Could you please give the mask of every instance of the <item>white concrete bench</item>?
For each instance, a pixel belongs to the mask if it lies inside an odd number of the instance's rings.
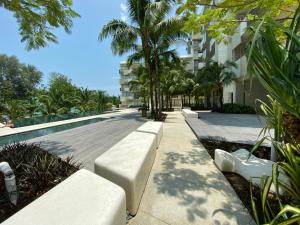
[[[156,154],[155,146],[156,148],[156,137],[154,134],[138,132],[134,131],[127,136],[95,160],[95,173],[109,180],[122,187],[126,193],[126,205],[127,209],[131,215],[135,215],[137,212],[141,198],[147,182]]]
[[[68,224],[77,225],[89,224],[98,225],[126,225],[126,206],[125,193],[123,189],[109,181],[89,171],[82,169],[71,176],[62,182],[14,215],[3,222],[3,225],[58,225],[64,225]]]
[[[274,163],[273,161],[258,158],[251,154],[250,158],[248,159],[249,155],[249,151],[245,149],[240,149],[232,153],[229,153],[220,149],[216,149],[214,155],[214,160],[217,167],[222,171],[227,172],[231,172],[236,173],[242,176],[249,181],[251,180],[254,185],[260,186],[261,182],[260,177],[267,176],[272,176],[272,167]],[[288,180],[283,174],[279,174],[279,179],[287,184],[288,184]],[[275,193],[275,187],[272,185],[270,190]]]
[[[182,109],[182,113],[185,118],[198,118],[198,113],[192,111],[188,109]]]
[[[157,143],[156,147],[157,149],[159,145],[162,137],[163,135],[163,123],[161,122],[156,122],[150,121],[143,124],[143,125],[139,127],[136,131],[140,132],[151,133],[155,135],[156,135],[156,143]]]

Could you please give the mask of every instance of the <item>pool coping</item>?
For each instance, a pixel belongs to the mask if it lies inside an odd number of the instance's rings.
[[[119,110],[117,111],[113,111],[103,114],[96,115],[77,118],[65,120],[58,121],[40,124],[33,125],[21,127],[13,128],[0,128],[0,138],[8,136],[27,132],[32,131],[39,130],[52,127],[68,124],[84,121],[94,119],[101,118],[108,119],[113,117],[127,112],[131,112],[128,110]]]

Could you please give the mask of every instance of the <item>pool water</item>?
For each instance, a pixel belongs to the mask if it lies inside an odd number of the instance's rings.
[[[94,118],[96,119],[91,119],[72,123],[60,125],[52,127],[35,130],[11,135],[0,137],[0,146],[11,144],[17,142],[24,141],[35,138],[36,137],[44,136],[50,134],[66,130],[82,126],[98,122],[105,120],[107,118]]]
[[[25,118],[13,119],[13,123],[15,127],[21,127],[33,125],[46,123],[59,121],[77,118],[89,116],[92,116],[106,113],[107,111],[96,111],[98,112],[94,112],[76,113],[72,113],[59,115],[39,116],[32,117],[28,118]]]

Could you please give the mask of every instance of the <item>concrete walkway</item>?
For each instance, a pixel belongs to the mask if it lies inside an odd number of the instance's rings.
[[[240,225],[255,224],[248,212],[222,173],[217,169],[208,153],[202,145],[198,142],[197,138],[184,120],[180,112],[173,112],[168,114],[167,120],[164,124],[164,133],[157,154],[140,206],[138,213],[129,223],[131,225],[186,225],[190,224],[209,225]]]
[[[199,112],[199,118],[189,118],[186,120],[199,139],[211,139],[239,143],[254,145],[257,142],[260,132],[265,125],[263,118],[253,114],[231,114],[215,113],[206,111]],[[270,146],[270,142],[265,142],[264,145],[266,146]]]

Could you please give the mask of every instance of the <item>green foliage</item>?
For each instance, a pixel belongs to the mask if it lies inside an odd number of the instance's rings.
[[[243,114],[255,114],[256,112],[254,108],[250,106],[243,105],[237,104],[236,104],[227,103],[223,105],[223,108],[221,112],[224,113]]]
[[[234,80],[235,76],[234,72],[230,69],[237,67],[236,63],[229,61],[224,62],[226,63],[220,63],[213,61],[208,61],[204,67],[199,70],[197,75],[196,76],[196,81],[200,86],[203,90],[205,95],[209,98],[211,92],[214,91],[218,92],[219,96],[219,102],[221,110],[222,112],[223,104],[223,86],[226,85],[230,84]]]
[[[252,197],[252,207],[255,215],[259,215],[258,214],[257,209],[258,207],[262,209],[262,218],[255,216],[256,224],[275,224],[273,225],[281,224],[287,224],[285,225],[294,224],[300,224],[300,188],[300,179],[299,175],[300,171],[300,161],[299,157],[300,153],[300,145],[285,144],[277,142],[275,143],[278,153],[283,156],[282,161],[279,162],[273,165],[273,172],[271,177],[266,177],[262,178],[261,185],[261,197],[260,201],[255,201]],[[270,192],[271,184],[273,184],[276,191],[276,195],[272,199],[268,193]],[[288,178],[288,182],[280,179],[279,178],[280,173],[284,175]],[[249,190],[252,190],[251,186]],[[284,192],[284,195],[280,194]]]
[[[300,96],[299,57],[299,41],[300,7],[298,7],[295,13],[293,20],[289,29],[287,29],[273,20],[269,19],[265,19],[260,23],[255,31],[252,44],[248,54],[249,58],[248,67],[266,89],[270,95],[271,107],[261,101],[261,108],[266,117],[267,127],[261,132],[265,132],[274,129],[274,136],[268,134],[267,139],[271,140],[273,146],[278,155],[277,162],[273,166],[273,173],[271,177],[263,178],[261,184],[262,188],[261,201],[258,202],[252,201],[253,209],[257,216],[257,207],[262,208],[263,218],[255,217],[257,224],[300,224],[300,179],[299,175],[300,171],[300,145],[292,138],[286,138],[286,136],[293,137],[289,132],[284,125],[284,114],[291,115],[298,119],[300,118]],[[277,39],[276,29],[280,29],[284,31],[287,37],[285,45]],[[269,195],[271,184],[275,185],[276,193],[275,197],[277,204],[271,204]],[[285,175],[288,180],[286,181],[279,179],[279,174]],[[261,144],[264,139],[261,139],[254,148]],[[286,139],[290,142],[286,144]]]
[[[22,0],[24,1],[17,0],[13,1],[9,0],[0,0],[0,6],[9,11],[12,12],[18,23],[22,42],[26,42],[26,49],[30,50],[35,49],[46,46],[48,42],[52,42],[57,43],[57,38],[53,33],[53,29],[56,28],[62,27],[67,33],[71,33],[71,28],[73,24],[72,21],[73,18],[79,17],[78,13],[71,9],[73,2],[72,0],[53,0],[49,1],[33,0]]]
[[[149,96],[149,92],[148,88],[149,84],[148,74],[146,69],[143,65],[139,65],[138,67],[132,69],[132,73],[133,79],[128,83],[131,91],[135,93],[135,95],[137,95],[143,98],[143,104],[146,105]]]
[[[164,56],[174,54],[169,48],[179,39],[186,35],[182,30],[183,24],[183,19],[180,17],[176,17],[168,18],[172,8],[172,4],[176,0],[162,0],[158,1],[144,0],[128,0],[127,5],[130,23],[115,19],[107,23],[102,29],[99,35],[99,41],[110,36],[112,37],[111,46],[112,52],[115,54],[122,55],[128,52],[132,52],[134,53],[127,58],[130,65],[131,63],[144,61],[149,80],[148,85],[149,96],[151,103],[151,110],[153,114],[156,109],[156,113],[161,113],[162,104],[161,101],[161,95],[160,78],[161,74],[160,61]]]
[[[0,222],[7,218],[11,215],[25,206],[61,182],[79,169],[80,164],[72,162],[71,158],[66,159],[66,162],[55,156],[50,154],[39,146],[35,144],[19,143],[5,146],[0,152],[0,162],[5,161],[9,163],[15,173],[19,197],[17,206],[13,206],[8,203],[3,205],[3,199],[1,199]],[[0,174],[0,189],[1,193],[5,193],[4,187],[5,187],[2,176]]]
[[[13,56],[11,57],[4,55],[0,55],[0,102],[4,104],[4,100],[13,99],[24,99],[37,89],[37,86],[40,84],[42,76],[42,72],[41,72],[31,65],[27,65],[19,62],[17,58]]]
[[[297,9],[296,17],[298,21],[294,21],[290,29],[286,31],[287,40],[285,45],[277,39],[276,33],[273,30],[279,27],[284,28],[274,21],[268,20],[262,22],[255,31],[251,47],[248,54],[248,69],[260,82],[265,88],[273,99],[274,99],[286,110],[299,118],[300,116],[300,77],[299,73],[300,59],[298,56],[300,52],[300,37],[296,32],[298,29],[299,18],[298,17],[300,9]]]
[[[218,41],[226,41],[227,36],[233,35],[236,31],[241,22],[248,23],[259,21],[264,17],[271,18],[279,18],[279,20],[283,25],[288,26],[291,21],[290,19],[294,12],[293,9],[299,5],[298,0],[257,0],[253,1],[245,0],[225,0],[221,1],[199,0],[178,0],[179,4],[177,11],[177,13],[183,15],[186,21],[184,29],[189,32],[193,31],[196,32],[200,31],[201,26],[205,27],[208,32],[210,37],[215,39]]]
[[[28,117],[47,116],[78,113],[101,112],[108,108],[112,108],[111,105],[107,105],[109,102],[117,106],[118,106],[120,102],[118,97],[113,96],[109,96],[103,91],[99,91],[80,88],[74,85],[68,77],[59,73],[51,73],[48,86],[47,88],[37,88],[40,84],[42,73],[33,66],[20,63],[16,57],[8,57],[4,55],[0,55],[0,115],[4,114],[9,116],[13,119]]]

